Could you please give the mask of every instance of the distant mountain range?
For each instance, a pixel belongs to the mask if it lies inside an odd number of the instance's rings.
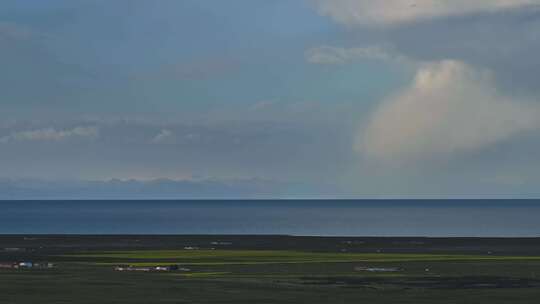
[[[0,181],[0,200],[64,199],[206,199],[249,198],[299,198],[330,195],[335,191],[330,187],[256,179],[222,180],[173,180],[169,179],[141,180],[125,180],[113,179],[105,181],[51,181],[32,179],[20,179],[16,180],[4,179]]]

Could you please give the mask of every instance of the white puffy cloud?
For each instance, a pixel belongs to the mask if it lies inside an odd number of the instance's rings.
[[[58,130],[54,128],[45,128],[41,129],[20,131],[14,132],[10,134],[0,138],[0,143],[16,142],[29,141],[61,141],[66,140],[72,138],[97,138],[99,135],[99,129],[94,126],[80,126],[70,129]]]
[[[338,22],[348,25],[392,25],[444,17],[457,16],[478,13],[483,13],[496,12],[508,9],[518,8],[530,5],[540,5],[540,0],[385,0],[381,1],[367,0],[314,0],[317,9],[321,15],[329,16]]]
[[[402,61],[408,61],[405,57],[395,53],[385,47],[377,46],[373,46],[350,48],[346,48],[330,46],[321,46],[306,50],[305,57],[308,62],[315,64],[328,64],[326,65],[345,64],[355,60],[364,59],[387,60]]]
[[[517,100],[499,93],[493,84],[490,72],[477,70],[459,61],[446,60],[440,62],[426,64],[419,69],[413,83],[398,94],[384,102],[372,116],[370,122],[360,135],[356,144],[356,149],[372,159],[388,163],[399,163],[451,157],[457,154],[478,150],[498,143],[525,131],[540,129],[540,105],[523,100]]]

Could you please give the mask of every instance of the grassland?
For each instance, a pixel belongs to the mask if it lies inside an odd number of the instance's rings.
[[[124,251],[69,255],[65,257],[93,259],[97,260],[110,259],[116,261],[100,264],[126,264],[144,266],[175,263],[187,265],[245,265],[323,263],[343,263],[364,262],[368,263],[403,262],[413,262],[418,261],[427,262],[444,261],[448,262],[453,261],[540,261],[540,256],[503,256],[481,255],[437,254],[411,254],[389,253],[327,253],[292,251],[276,251],[268,250],[264,251],[246,250],[145,250],[141,251]]]
[[[35,303],[264,303],[412,303],[418,304],[457,303],[540,303],[540,239],[446,239],[390,238],[316,238],[261,236],[30,236],[0,236],[0,249],[9,247],[9,251],[0,252],[0,262],[29,260],[54,262],[56,267],[52,269],[0,269],[0,303],[18,304]],[[167,272],[114,272],[114,265],[129,265],[142,267],[177,264],[190,270]],[[366,271],[366,269],[396,269],[391,272]]]

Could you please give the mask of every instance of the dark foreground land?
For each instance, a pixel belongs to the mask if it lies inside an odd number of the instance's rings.
[[[474,303],[540,303],[540,239],[432,238],[339,238],[271,236],[46,236],[0,235],[0,303],[22,304],[27,303],[260,303]]]

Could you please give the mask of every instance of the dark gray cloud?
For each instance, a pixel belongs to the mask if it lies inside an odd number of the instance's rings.
[[[481,66],[493,70],[500,83],[505,89],[516,92],[520,90],[528,90],[538,92],[540,84],[537,76],[540,72],[540,62],[537,57],[540,52],[540,9],[515,10],[508,12],[477,15],[451,18],[415,24],[393,30],[388,33],[388,38],[400,52],[406,55],[423,60],[432,60],[455,59],[464,61],[470,64]]]
[[[349,28],[347,32],[347,38],[343,38],[342,42],[343,46],[351,47],[380,45],[391,46],[392,50],[406,57],[421,61],[459,60],[475,66],[489,69],[494,72],[501,88],[515,94],[526,94],[533,95],[539,93],[540,84],[537,76],[540,72],[540,62],[537,55],[540,51],[540,7],[526,7],[508,10],[432,18],[405,23],[399,26],[367,28],[363,27]]]

